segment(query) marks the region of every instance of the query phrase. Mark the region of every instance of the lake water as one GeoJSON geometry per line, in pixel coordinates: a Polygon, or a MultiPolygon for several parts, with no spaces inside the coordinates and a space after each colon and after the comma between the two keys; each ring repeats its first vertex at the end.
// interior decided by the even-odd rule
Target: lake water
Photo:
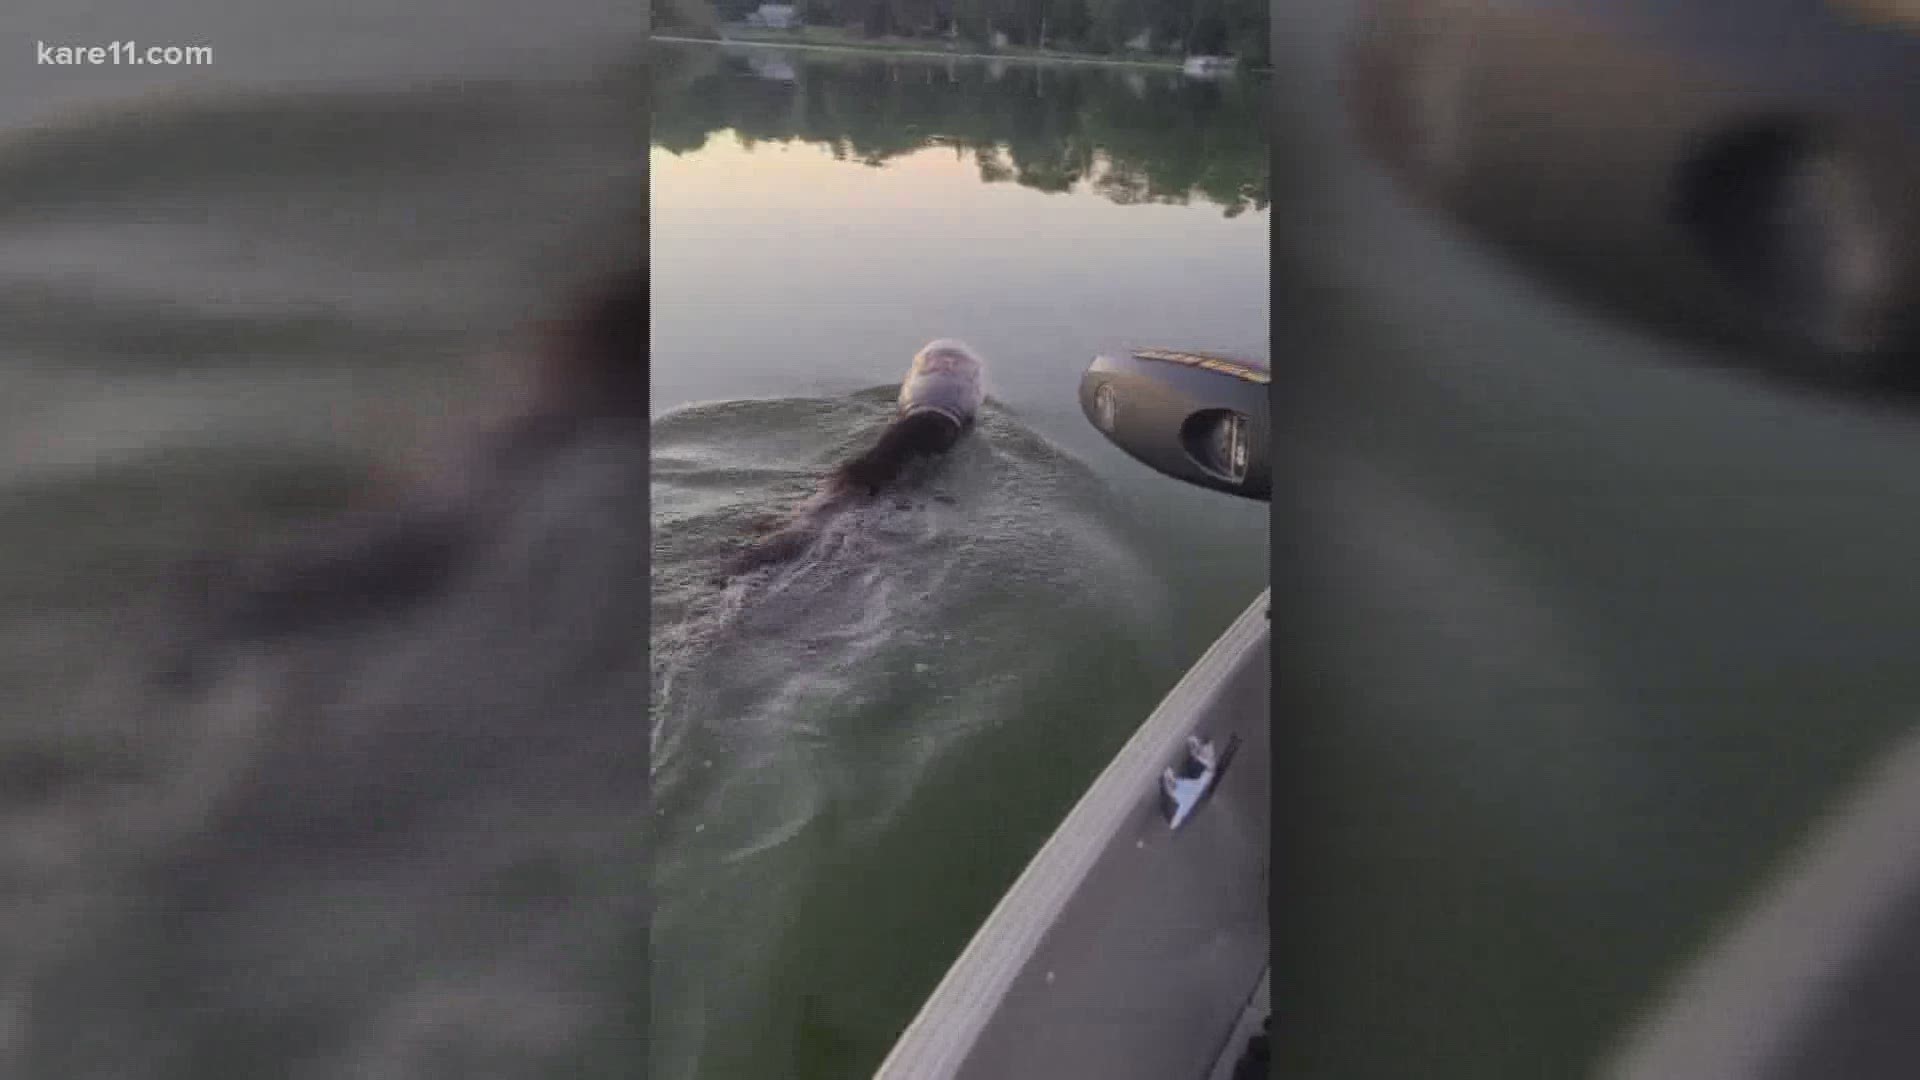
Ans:
{"type": "Polygon", "coordinates": [[[854,1077],[870,1070],[1025,860],[1146,711],[1265,583],[1267,507],[1179,486],[1106,446],[1079,412],[1077,376],[1098,351],[1131,344],[1210,346],[1265,357],[1267,300],[1266,151],[1258,82],[1202,84],[1160,71],[656,45],[652,156],[655,795],[660,830],[654,944],[654,1076],[665,1078],[854,1077]],[[912,353],[933,337],[961,337],[987,357],[992,399],[977,434],[896,501],[837,522],[796,565],[719,586],[713,573],[755,519],[799,501],[822,470],[875,434],[912,353]]]}

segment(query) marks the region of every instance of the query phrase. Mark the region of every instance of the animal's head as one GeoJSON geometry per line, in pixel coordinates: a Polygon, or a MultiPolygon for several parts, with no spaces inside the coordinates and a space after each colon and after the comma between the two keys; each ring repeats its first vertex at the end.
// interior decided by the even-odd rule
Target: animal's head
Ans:
{"type": "Polygon", "coordinates": [[[985,363],[980,356],[964,343],[954,339],[940,339],[927,344],[915,356],[900,391],[899,410],[903,418],[928,413],[944,415],[962,430],[971,426],[984,400],[985,363]]]}
{"type": "Polygon", "coordinates": [[[912,459],[947,452],[971,427],[984,399],[982,359],[964,343],[944,338],[926,345],[914,358],[899,394],[898,415],[873,447],[837,469],[836,481],[848,490],[873,494],[890,485],[912,459]]]}

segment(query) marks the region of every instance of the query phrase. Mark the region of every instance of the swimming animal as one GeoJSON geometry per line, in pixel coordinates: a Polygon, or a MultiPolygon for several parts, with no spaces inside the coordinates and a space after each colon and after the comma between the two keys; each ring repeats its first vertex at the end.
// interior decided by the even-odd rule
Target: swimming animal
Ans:
{"type": "Polygon", "coordinates": [[[811,543],[828,517],[859,501],[876,498],[895,484],[914,461],[947,453],[972,428],[984,398],[984,361],[968,345],[951,338],[932,341],[915,355],[900,390],[895,416],[871,447],[829,472],[817,491],[785,518],[774,522],[770,532],[734,558],[728,566],[733,575],[796,558],[811,543]]]}

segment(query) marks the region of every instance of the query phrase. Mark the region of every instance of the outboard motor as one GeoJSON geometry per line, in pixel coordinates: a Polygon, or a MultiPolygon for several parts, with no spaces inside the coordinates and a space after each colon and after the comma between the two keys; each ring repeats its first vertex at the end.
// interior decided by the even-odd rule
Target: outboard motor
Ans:
{"type": "Polygon", "coordinates": [[[1100,355],[1081,377],[1080,398],[1083,411],[1096,428],[1130,456],[1167,475],[1196,485],[1263,501],[1271,499],[1269,368],[1263,363],[1211,353],[1138,348],[1120,356],[1100,355]]]}

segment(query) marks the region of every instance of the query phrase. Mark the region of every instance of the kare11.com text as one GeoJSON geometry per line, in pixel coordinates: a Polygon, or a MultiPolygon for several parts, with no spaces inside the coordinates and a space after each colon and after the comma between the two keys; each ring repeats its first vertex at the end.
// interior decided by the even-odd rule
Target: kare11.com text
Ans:
{"type": "Polygon", "coordinates": [[[144,46],[132,41],[117,41],[99,45],[79,45],[36,42],[36,63],[45,66],[186,66],[209,65],[213,62],[213,47],[205,45],[158,45],[144,46]]]}

